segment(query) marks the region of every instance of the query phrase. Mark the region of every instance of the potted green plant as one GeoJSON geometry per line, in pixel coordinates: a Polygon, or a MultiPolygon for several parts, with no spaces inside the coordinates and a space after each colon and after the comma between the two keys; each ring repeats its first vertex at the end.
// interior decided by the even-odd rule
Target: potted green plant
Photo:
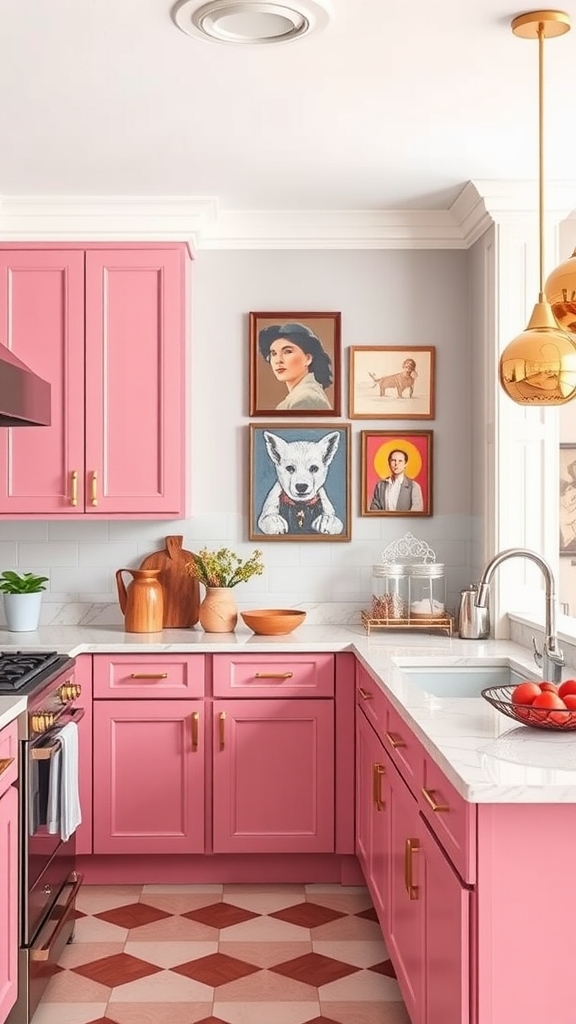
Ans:
{"type": "Polygon", "coordinates": [[[8,630],[16,632],[36,630],[39,624],[42,593],[46,588],[47,577],[37,575],[29,572],[21,574],[7,569],[0,574],[0,591],[3,595],[4,608],[8,630]]]}

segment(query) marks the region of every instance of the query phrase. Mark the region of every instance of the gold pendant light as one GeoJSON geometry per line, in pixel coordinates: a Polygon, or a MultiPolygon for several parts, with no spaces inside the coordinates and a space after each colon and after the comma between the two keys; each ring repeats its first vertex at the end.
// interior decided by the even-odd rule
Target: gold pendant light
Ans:
{"type": "Polygon", "coordinates": [[[545,291],[549,301],[555,318],[561,327],[572,334],[576,334],[576,248],[571,257],[554,269],[546,280],[545,291]]]}
{"type": "Polygon", "coordinates": [[[543,57],[544,39],[562,35],[570,30],[570,16],[563,11],[541,10],[519,15],[511,23],[513,33],[521,38],[538,39],[539,47],[539,252],[540,256],[539,295],[527,328],[506,347],[500,358],[500,384],[511,399],[521,405],[559,406],[576,398],[576,341],[558,325],[544,289],[544,227],[543,216],[544,204],[543,141],[543,57]]]}

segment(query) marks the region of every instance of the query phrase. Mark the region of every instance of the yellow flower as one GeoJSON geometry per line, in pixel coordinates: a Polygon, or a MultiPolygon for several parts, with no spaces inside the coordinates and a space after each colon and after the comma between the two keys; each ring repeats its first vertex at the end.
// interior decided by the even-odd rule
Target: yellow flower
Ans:
{"type": "Polygon", "coordinates": [[[263,574],[262,551],[255,549],[250,557],[243,561],[237,554],[224,547],[212,552],[206,548],[202,548],[199,552],[193,554],[193,560],[186,565],[189,574],[207,587],[233,587],[241,582],[245,582],[253,576],[263,574]]]}

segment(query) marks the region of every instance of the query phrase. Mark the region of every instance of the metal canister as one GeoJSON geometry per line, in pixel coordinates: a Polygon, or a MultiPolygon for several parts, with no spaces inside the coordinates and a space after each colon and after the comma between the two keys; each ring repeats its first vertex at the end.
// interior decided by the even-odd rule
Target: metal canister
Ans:
{"type": "Polygon", "coordinates": [[[461,591],[458,626],[459,636],[463,639],[486,639],[490,633],[489,607],[478,607],[475,602],[478,591],[478,583],[472,583],[469,587],[461,591]]]}

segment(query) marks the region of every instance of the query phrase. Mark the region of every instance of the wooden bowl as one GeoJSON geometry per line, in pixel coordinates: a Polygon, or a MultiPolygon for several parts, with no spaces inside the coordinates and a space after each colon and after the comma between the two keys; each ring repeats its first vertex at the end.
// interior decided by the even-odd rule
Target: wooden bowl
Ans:
{"type": "Polygon", "coordinates": [[[245,624],[255,633],[261,635],[280,635],[290,633],[306,619],[306,611],[290,609],[258,609],[240,613],[245,624]]]}

